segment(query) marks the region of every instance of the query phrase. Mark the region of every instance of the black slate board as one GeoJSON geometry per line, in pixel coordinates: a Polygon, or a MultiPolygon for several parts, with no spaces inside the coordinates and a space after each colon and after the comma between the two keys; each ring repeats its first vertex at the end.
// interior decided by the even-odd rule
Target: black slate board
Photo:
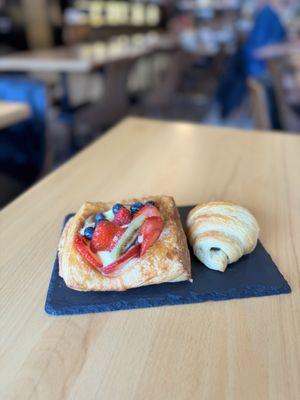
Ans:
{"type": "MultiPolygon", "coordinates": [[[[228,267],[225,273],[209,270],[196,258],[192,254],[192,270],[193,282],[166,283],[158,285],[153,285],[129,290],[125,292],[79,292],[68,288],[58,274],[58,261],[56,257],[46,300],[45,311],[51,315],[65,315],[91,313],[172,305],[196,303],[252,297],[275,295],[291,292],[291,288],[279,271],[260,241],[255,250],[250,254],[243,257],[238,261],[228,267]]],[[[178,207],[184,225],[188,211],[193,207],[178,207]]],[[[65,219],[65,223],[73,215],[69,214],[65,219]]]]}

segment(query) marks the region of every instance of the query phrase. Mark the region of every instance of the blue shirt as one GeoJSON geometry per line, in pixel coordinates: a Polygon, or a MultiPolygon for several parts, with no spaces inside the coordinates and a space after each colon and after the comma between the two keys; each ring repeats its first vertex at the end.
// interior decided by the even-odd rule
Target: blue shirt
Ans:
{"type": "Polygon", "coordinates": [[[245,51],[245,56],[246,76],[259,77],[264,75],[266,70],[266,66],[264,62],[255,58],[254,54],[257,49],[266,45],[279,43],[285,41],[286,37],[286,31],[276,11],[271,6],[263,6],[256,16],[252,30],[245,44],[244,53],[245,51]]]}

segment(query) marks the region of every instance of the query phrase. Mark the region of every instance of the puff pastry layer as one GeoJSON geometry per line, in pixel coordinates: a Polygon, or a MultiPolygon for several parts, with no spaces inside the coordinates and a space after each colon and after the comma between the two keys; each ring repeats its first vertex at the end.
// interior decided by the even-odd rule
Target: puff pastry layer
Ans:
{"type": "Polygon", "coordinates": [[[68,287],[81,291],[123,291],[132,288],[153,284],[168,282],[177,282],[191,279],[191,268],[190,257],[186,239],[178,212],[173,198],[168,196],[154,196],[140,199],[133,199],[106,203],[102,202],[86,202],[64,228],[58,247],[59,263],[59,273],[68,287]],[[151,200],[155,202],[164,220],[164,227],[160,236],[144,255],[127,263],[120,271],[119,275],[112,277],[103,276],[100,272],[92,267],[77,251],[74,246],[74,237],[83,226],[86,219],[91,215],[106,211],[112,208],[113,204],[117,202],[126,205],[139,201],[143,202],[151,200]]]}

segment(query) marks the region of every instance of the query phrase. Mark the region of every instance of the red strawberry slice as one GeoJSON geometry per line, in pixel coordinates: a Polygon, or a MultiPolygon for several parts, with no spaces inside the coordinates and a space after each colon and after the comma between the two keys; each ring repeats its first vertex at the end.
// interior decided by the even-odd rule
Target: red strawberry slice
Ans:
{"type": "Polygon", "coordinates": [[[118,226],[112,222],[105,220],[103,220],[97,225],[92,237],[91,242],[91,248],[93,252],[108,250],[111,243],[118,230],[118,226]]]}
{"type": "Polygon", "coordinates": [[[143,241],[141,245],[141,257],[147,251],[149,247],[153,245],[160,235],[163,229],[164,224],[162,219],[163,218],[154,216],[146,219],[140,229],[139,235],[143,236],[143,241]]]}
{"type": "Polygon", "coordinates": [[[132,218],[131,212],[126,208],[124,207],[122,207],[115,213],[114,218],[114,223],[121,225],[129,224],[131,222],[132,218]]]}
{"type": "Polygon", "coordinates": [[[126,230],[128,228],[123,228],[119,226],[118,225],[118,229],[117,232],[114,237],[109,246],[108,251],[112,251],[116,244],[119,240],[123,234],[126,230]]]}
{"type": "Polygon", "coordinates": [[[88,242],[86,240],[82,235],[78,234],[75,237],[74,244],[76,249],[83,258],[96,269],[100,270],[102,266],[102,264],[99,259],[96,258],[90,250],[88,246],[88,242]]]}
{"type": "Polygon", "coordinates": [[[123,266],[132,259],[140,256],[140,244],[138,244],[130,249],[115,261],[112,263],[101,268],[101,272],[105,275],[108,276],[116,272],[123,266]]]}
{"type": "Polygon", "coordinates": [[[146,216],[147,217],[160,217],[161,219],[161,215],[157,207],[150,205],[145,205],[147,206],[143,206],[134,216],[134,219],[141,215],[142,214],[146,216]]]}

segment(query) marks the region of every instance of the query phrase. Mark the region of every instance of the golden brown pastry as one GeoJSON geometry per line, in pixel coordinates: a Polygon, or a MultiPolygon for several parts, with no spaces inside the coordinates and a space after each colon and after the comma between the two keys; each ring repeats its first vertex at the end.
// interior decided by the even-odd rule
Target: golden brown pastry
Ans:
{"type": "MultiPolygon", "coordinates": [[[[110,264],[102,269],[97,266],[98,254],[103,263],[113,254],[120,242],[111,251],[91,252],[92,259],[84,257],[78,249],[76,240],[80,239],[79,245],[85,244],[91,250],[94,234],[90,243],[84,237],[85,228],[92,224],[94,216],[100,213],[111,214],[114,203],[88,202],[83,205],[74,217],[69,220],[64,229],[59,244],[59,273],[68,287],[82,291],[119,291],[142,286],[167,282],[177,282],[191,279],[191,272],[190,257],[185,236],[177,209],[173,198],[166,196],[157,196],[148,198],[134,199],[118,202],[126,208],[130,210],[130,204],[151,201],[155,203],[155,207],[159,210],[163,223],[160,235],[150,247],[144,246],[146,238],[142,234],[135,238],[135,243],[126,243],[127,248],[122,250],[127,254],[131,251],[135,254],[119,268],[113,270],[109,267],[115,263],[110,264]],[[134,253],[139,246],[144,247],[144,254],[139,254],[134,253]]],[[[127,233],[131,222],[120,227],[127,233]]],[[[123,208],[124,213],[123,218],[126,213],[123,208]]]]}
{"type": "Polygon", "coordinates": [[[256,246],[259,233],[258,223],[252,214],[246,208],[227,202],[223,202],[212,202],[196,206],[190,212],[187,219],[188,233],[189,240],[198,259],[210,269],[216,270],[224,272],[228,264],[235,262],[245,254],[251,253],[256,246]]]}

